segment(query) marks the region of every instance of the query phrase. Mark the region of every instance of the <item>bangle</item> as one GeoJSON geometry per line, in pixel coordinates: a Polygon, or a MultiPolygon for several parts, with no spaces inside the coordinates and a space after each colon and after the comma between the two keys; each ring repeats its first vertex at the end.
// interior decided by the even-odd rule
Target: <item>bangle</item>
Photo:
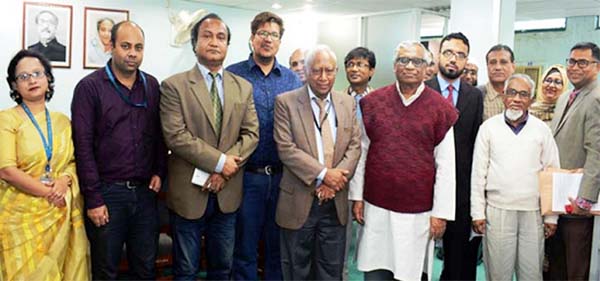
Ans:
{"type": "Polygon", "coordinates": [[[578,198],[575,200],[576,205],[580,208],[588,211],[591,210],[592,206],[592,202],[586,199],[580,197],[576,197],[578,198]]]}

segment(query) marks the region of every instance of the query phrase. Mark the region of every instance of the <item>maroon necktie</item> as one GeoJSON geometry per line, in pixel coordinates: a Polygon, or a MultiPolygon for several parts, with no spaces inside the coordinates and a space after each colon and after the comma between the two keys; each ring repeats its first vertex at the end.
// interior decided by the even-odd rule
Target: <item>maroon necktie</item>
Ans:
{"type": "Polygon", "coordinates": [[[579,92],[574,90],[574,91],[569,94],[569,95],[568,105],[566,106],[570,107],[574,101],[577,96],[579,92]]]}
{"type": "Polygon", "coordinates": [[[446,99],[454,106],[453,99],[453,92],[454,88],[452,84],[450,84],[450,86],[449,84],[447,88],[448,92],[448,95],[446,99]]]}

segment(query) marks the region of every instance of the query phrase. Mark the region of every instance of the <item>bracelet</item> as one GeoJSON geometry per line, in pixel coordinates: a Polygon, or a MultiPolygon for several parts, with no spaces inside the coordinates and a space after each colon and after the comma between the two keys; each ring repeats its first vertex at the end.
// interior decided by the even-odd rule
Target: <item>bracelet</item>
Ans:
{"type": "Polygon", "coordinates": [[[592,206],[593,203],[590,201],[586,199],[580,197],[576,197],[578,198],[575,201],[576,205],[580,208],[588,211],[591,210],[592,206]]]}

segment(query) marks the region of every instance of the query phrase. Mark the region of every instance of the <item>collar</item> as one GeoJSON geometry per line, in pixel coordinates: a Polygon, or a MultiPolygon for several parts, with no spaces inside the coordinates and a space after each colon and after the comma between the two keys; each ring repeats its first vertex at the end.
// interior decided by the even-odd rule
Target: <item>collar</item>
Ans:
{"type": "MultiPolygon", "coordinates": [[[[115,77],[114,77],[116,81],[117,82],[122,85],[123,85],[119,80],[114,73],[115,73],[112,67],[112,57],[107,63],[108,67],[115,77]]],[[[137,69],[136,74],[136,79],[134,83],[134,85],[139,84],[137,83],[142,83],[141,78],[139,74],[141,70],[137,69]]],[[[102,73],[102,77],[103,79],[108,81],[110,79],[109,78],[104,68],[104,67],[99,68],[99,69],[102,73]]],[[[146,79],[147,77],[149,75],[146,75],[146,79]]]]}
{"type": "Polygon", "coordinates": [[[510,127],[514,129],[515,128],[523,127],[527,122],[529,117],[529,112],[528,110],[523,113],[524,115],[523,121],[522,119],[521,122],[517,123],[516,126],[513,126],[511,122],[506,116],[505,110],[503,113],[505,123],[510,127]]]}
{"type": "Polygon", "coordinates": [[[458,93],[456,92],[460,91],[460,78],[456,79],[453,83],[447,83],[449,82],[443,78],[439,72],[436,76],[437,78],[438,83],[440,87],[441,92],[442,91],[446,90],[449,85],[452,84],[452,85],[454,88],[454,93],[458,93]]]}
{"type": "MultiPolygon", "coordinates": [[[[208,68],[203,65],[199,63],[197,63],[197,66],[202,75],[203,78],[208,81],[209,75],[210,72],[208,68]]],[[[223,78],[223,73],[224,71],[222,65],[221,67],[217,72],[221,78],[222,80],[223,78]]]]}
{"type": "Polygon", "coordinates": [[[356,90],[355,92],[351,86],[348,86],[347,90],[346,88],[346,92],[352,97],[355,97],[357,95],[363,96],[363,97],[370,93],[372,91],[372,87],[371,89],[370,85],[367,85],[367,86],[364,92],[362,93],[357,93],[356,90]]]}
{"type": "Polygon", "coordinates": [[[425,85],[422,81],[421,83],[417,89],[414,95],[407,99],[403,96],[399,86],[399,82],[397,80],[396,82],[396,88],[404,105],[407,106],[408,106],[414,102],[423,92],[425,88],[425,85]]]}
{"type": "MultiPolygon", "coordinates": [[[[253,53],[250,53],[247,61],[249,70],[251,70],[256,67],[259,71],[260,69],[260,68],[256,63],[253,57],[253,53]]],[[[281,69],[282,67],[278,62],[276,58],[274,58],[274,62],[273,67],[270,73],[274,73],[278,75],[279,77],[281,74],[281,69]]]]}
{"type": "Polygon", "coordinates": [[[493,99],[501,95],[500,94],[500,93],[495,90],[493,86],[492,86],[490,82],[487,82],[485,88],[486,86],[486,92],[487,90],[486,96],[488,96],[493,99]]]}
{"type": "MultiPolygon", "coordinates": [[[[313,100],[314,99],[319,99],[313,92],[310,87],[310,85],[307,85],[308,92],[310,101],[311,103],[313,100]]],[[[325,101],[328,101],[328,103],[331,103],[331,91],[330,91],[325,99],[325,101]]]]}

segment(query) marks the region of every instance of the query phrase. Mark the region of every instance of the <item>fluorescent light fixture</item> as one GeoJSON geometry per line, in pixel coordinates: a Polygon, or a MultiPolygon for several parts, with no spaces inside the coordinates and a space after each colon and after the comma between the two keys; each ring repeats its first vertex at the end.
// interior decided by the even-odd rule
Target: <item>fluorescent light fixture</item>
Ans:
{"type": "Polygon", "coordinates": [[[566,26],[566,18],[558,18],[554,19],[535,20],[523,21],[515,21],[514,26],[515,31],[539,30],[554,29],[564,29],[566,26]]]}
{"type": "Polygon", "coordinates": [[[276,2],[274,3],[273,3],[271,7],[272,7],[272,8],[277,10],[282,8],[282,5],[276,2]]]}

